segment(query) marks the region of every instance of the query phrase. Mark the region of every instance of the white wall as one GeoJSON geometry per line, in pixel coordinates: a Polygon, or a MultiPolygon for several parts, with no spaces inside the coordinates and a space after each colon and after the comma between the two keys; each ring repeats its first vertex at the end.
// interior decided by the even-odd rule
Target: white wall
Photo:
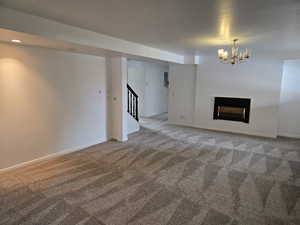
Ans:
{"type": "Polygon", "coordinates": [[[106,71],[105,58],[78,54],[73,54],[51,50],[0,44],[0,151],[0,168],[4,168],[41,157],[67,150],[73,150],[96,144],[107,140],[106,129],[106,71]]]}
{"type": "Polygon", "coordinates": [[[144,62],[138,61],[129,60],[128,63],[128,83],[138,95],[138,104],[139,116],[143,116],[145,115],[144,111],[145,99],[145,94],[146,82],[145,69],[144,62]]]}
{"type": "Polygon", "coordinates": [[[132,117],[128,112],[127,114],[127,134],[131,134],[136,132],[140,130],[140,126],[138,122],[137,120],[136,122],[136,119],[132,117]]]}
{"type": "Polygon", "coordinates": [[[124,141],[128,140],[128,130],[127,123],[128,125],[127,116],[127,58],[123,57],[113,57],[108,59],[107,67],[108,69],[108,79],[109,109],[109,137],[116,140],[120,141],[124,141]]]}
{"type": "Polygon", "coordinates": [[[300,82],[300,60],[288,60],[284,62],[282,83],[282,87],[280,103],[280,116],[279,131],[279,135],[283,136],[294,137],[300,138],[300,90],[299,86],[300,82]]]}
{"type": "Polygon", "coordinates": [[[196,69],[197,69],[196,65],[186,65],[172,64],[170,67],[169,78],[170,84],[169,89],[169,101],[168,116],[169,122],[185,125],[193,126],[194,119],[195,103],[195,94],[196,84],[195,86],[196,78],[196,69]]]}
{"type": "Polygon", "coordinates": [[[130,60],[128,63],[128,83],[139,96],[139,116],[149,117],[163,113],[168,112],[168,89],[164,85],[164,73],[169,71],[168,65],[157,63],[153,63],[145,62],[130,60]]]}
{"type": "Polygon", "coordinates": [[[206,57],[197,68],[197,73],[192,69],[194,65],[187,66],[177,65],[172,65],[170,70],[172,93],[169,100],[172,112],[169,111],[170,119],[171,123],[191,125],[202,128],[242,133],[263,136],[276,137],[279,117],[279,104],[282,73],[282,61],[273,60],[261,58],[253,58],[246,63],[233,66],[219,63],[216,58],[206,57]],[[216,96],[252,98],[250,120],[250,124],[230,121],[213,120],[213,112],[214,98],[216,96]],[[178,67],[183,68],[178,71],[178,67]],[[196,82],[193,80],[196,76],[196,82]],[[191,118],[192,112],[195,112],[191,118]],[[184,77],[177,78],[181,75],[184,77]]]}

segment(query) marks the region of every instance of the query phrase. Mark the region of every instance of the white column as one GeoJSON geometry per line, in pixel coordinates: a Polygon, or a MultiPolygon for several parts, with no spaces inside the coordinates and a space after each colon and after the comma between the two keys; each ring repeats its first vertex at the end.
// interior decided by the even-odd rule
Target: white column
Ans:
{"type": "Polygon", "coordinates": [[[108,59],[108,85],[109,89],[108,92],[109,104],[108,108],[109,108],[108,114],[109,120],[109,126],[108,131],[110,139],[114,139],[118,141],[128,141],[127,128],[127,58],[123,57],[113,57],[108,59]]]}

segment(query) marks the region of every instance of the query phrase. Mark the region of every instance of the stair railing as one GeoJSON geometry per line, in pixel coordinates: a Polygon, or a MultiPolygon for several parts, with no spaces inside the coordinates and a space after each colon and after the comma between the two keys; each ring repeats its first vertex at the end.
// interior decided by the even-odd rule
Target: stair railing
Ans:
{"type": "Polygon", "coordinates": [[[138,121],[139,121],[138,110],[138,96],[131,87],[127,84],[128,103],[128,110],[127,108],[128,113],[138,121]]]}

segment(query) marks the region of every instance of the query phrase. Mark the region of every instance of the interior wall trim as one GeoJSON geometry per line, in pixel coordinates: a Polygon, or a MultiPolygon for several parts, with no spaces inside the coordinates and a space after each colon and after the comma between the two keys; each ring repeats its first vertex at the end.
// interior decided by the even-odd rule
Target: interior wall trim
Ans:
{"type": "Polygon", "coordinates": [[[291,138],[295,138],[300,139],[300,134],[294,134],[282,132],[279,132],[278,136],[282,137],[291,138]]]}
{"type": "Polygon", "coordinates": [[[85,145],[75,147],[63,150],[56,153],[51,154],[44,156],[28,161],[17,164],[9,167],[0,169],[0,174],[15,169],[24,167],[35,163],[39,162],[56,158],[70,153],[80,151],[86,148],[88,148],[104,142],[106,141],[100,141],[102,142],[92,143],[85,145]]]}
{"type": "MultiPolygon", "coordinates": [[[[169,121],[168,124],[175,125],[183,126],[188,127],[197,128],[205,130],[210,131],[222,132],[230,134],[238,134],[253,137],[260,137],[276,139],[277,137],[277,133],[276,135],[272,135],[266,134],[263,132],[255,132],[251,131],[251,132],[240,130],[231,130],[212,127],[201,126],[193,124],[188,124],[177,122],[175,122],[169,121]]],[[[236,121],[231,121],[234,122],[236,121]]]]}

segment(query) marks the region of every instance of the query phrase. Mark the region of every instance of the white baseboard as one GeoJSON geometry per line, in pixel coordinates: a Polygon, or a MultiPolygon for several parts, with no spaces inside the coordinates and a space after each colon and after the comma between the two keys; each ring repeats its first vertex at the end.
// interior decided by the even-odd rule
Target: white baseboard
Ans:
{"type": "Polygon", "coordinates": [[[293,134],[289,133],[279,132],[278,136],[290,138],[293,138],[300,139],[300,134],[293,134]]]}
{"type": "Polygon", "coordinates": [[[213,128],[204,128],[204,127],[201,129],[205,129],[215,131],[226,132],[224,133],[239,134],[244,135],[257,137],[270,138],[276,139],[277,137],[277,135],[268,134],[260,132],[252,131],[248,132],[246,131],[236,130],[236,131],[224,129],[212,127],[213,128]]]}
{"type": "Polygon", "coordinates": [[[55,158],[74,152],[76,152],[93,146],[102,143],[106,141],[99,141],[101,142],[92,143],[85,145],[75,147],[71,148],[55,153],[51,154],[41,157],[25,162],[20,163],[6,168],[0,169],[0,174],[14,169],[19,168],[30,165],[31,164],[55,158]]]}
{"type": "Polygon", "coordinates": [[[213,131],[222,132],[233,134],[240,134],[250,136],[259,137],[270,138],[274,138],[274,140],[277,136],[276,135],[272,135],[258,132],[252,132],[254,131],[249,132],[238,130],[234,131],[230,130],[217,128],[213,127],[204,127],[192,124],[185,124],[176,122],[172,122],[168,121],[168,124],[170,124],[182,126],[196,128],[213,131]]]}

